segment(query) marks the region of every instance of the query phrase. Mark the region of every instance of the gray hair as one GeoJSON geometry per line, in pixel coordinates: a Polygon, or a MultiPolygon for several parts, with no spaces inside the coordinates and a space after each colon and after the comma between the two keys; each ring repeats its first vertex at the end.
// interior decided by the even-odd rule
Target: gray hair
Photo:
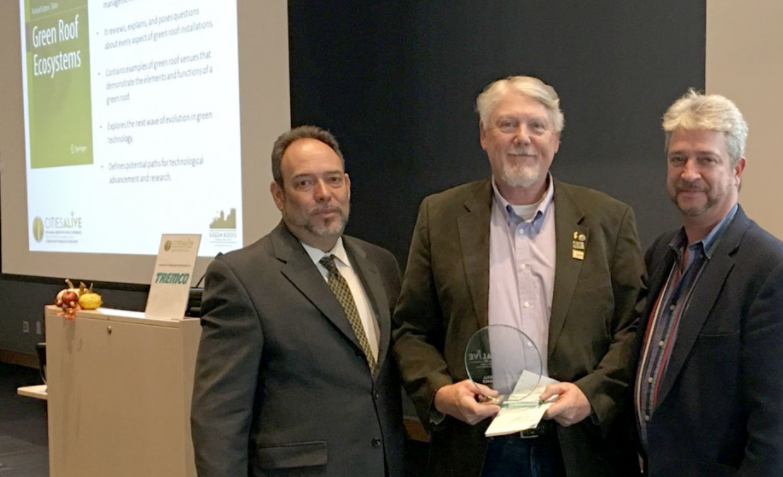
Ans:
{"type": "Polygon", "coordinates": [[[490,116],[503,96],[510,90],[537,100],[548,110],[552,118],[555,131],[560,133],[564,126],[564,117],[559,105],[559,97],[553,87],[536,78],[528,76],[511,76],[507,78],[498,80],[486,86],[476,99],[476,111],[479,115],[481,123],[486,127],[490,116]]]}
{"type": "Polygon", "coordinates": [[[748,133],[748,127],[740,111],[732,101],[723,96],[716,94],[702,94],[690,87],[687,93],[676,101],[664,114],[662,125],[666,136],[665,147],[668,152],[671,135],[675,129],[698,130],[710,130],[722,132],[725,136],[732,167],[743,157],[748,133]]]}
{"type": "Polygon", "coordinates": [[[283,185],[283,178],[281,168],[281,164],[283,156],[287,148],[295,141],[301,139],[315,139],[329,146],[337,155],[340,159],[344,169],[345,161],[336,138],[328,131],[316,126],[306,125],[294,128],[280,135],[275,142],[273,147],[271,156],[272,162],[272,174],[276,183],[281,186],[283,185]]]}

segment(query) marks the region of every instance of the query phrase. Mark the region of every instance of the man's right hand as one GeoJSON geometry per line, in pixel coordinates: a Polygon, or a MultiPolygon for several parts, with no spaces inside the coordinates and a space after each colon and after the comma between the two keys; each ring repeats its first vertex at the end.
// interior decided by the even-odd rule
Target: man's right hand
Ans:
{"type": "Polygon", "coordinates": [[[493,397],[497,396],[498,392],[480,384],[475,384],[469,380],[464,381],[441,387],[437,392],[434,399],[434,405],[437,410],[469,424],[473,425],[489,417],[495,416],[500,410],[499,406],[490,402],[483,402],[487,399],[482,393],[493,397]],[[476,387],[480,387],[480,392],[476,387]]]}

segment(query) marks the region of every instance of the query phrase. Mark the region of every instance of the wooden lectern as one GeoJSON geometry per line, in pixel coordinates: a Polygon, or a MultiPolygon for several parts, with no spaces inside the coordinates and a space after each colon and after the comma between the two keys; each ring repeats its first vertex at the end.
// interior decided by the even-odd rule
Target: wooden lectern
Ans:
{"type": "Polygon", "coordinates": [[[72,321],[58,315],[59,308],[49,305],[45,311],[48,372],[48,417],[50,477],[196,477],[190,429],[190,412],[195,362],[201,330],[198,319],[173,320],[146,318],[143,313],[106,309],[78,312],[72,321]]]}

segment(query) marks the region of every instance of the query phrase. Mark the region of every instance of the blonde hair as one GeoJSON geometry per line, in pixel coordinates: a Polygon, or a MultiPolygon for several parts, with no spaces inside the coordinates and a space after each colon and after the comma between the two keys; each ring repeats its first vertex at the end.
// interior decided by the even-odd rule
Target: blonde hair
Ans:
{"type": "Polygon", "coordinates": [[[691,88],[668,109],[663,117],[662,126],[666,136],[665,146],[667,153],[671,135],[675,129],[696,130],[711,130],[721,132],[725,135],[728,152],[733,166],[743,157],[748,133],[748,127],[741,113],[734,103],[725,97],[717,94],[702,94],[691,88]]]}

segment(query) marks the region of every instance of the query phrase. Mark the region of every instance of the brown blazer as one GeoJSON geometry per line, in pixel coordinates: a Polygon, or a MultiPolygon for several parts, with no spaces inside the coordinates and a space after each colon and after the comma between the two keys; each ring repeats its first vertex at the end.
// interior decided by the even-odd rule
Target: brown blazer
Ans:
{"type": "MultiPolygon", "coordinates": [[[[623,476],[638,474],[629,386],[636,362],[632,349],[637,323],[633,310],[643,279],[644,268],[632,208],[598,191],[554,181],[556,243],[556,268],[547,353],[550,377],[577,384],[591,402],[593,414],[582,423],[566,428],[557,428],[568,477],[623,476]],[[574,232],[587,236],[584,260],[572,258],[572,244],[574,232]]],[[[394,314],[394,353],[399,363],[405,387],[426,427],[434,397],[438,388],[467,378],[463,354],[468,339],[488,322],[489,260],[489,232],[492,198],[491,179],[466,184],[425,198],[420,207],[401,292],[394,314]]],[[[482,436],[490,420],[471,426],[449,417],[440,425],[431,430],[430,469],[431,475],[480,475],[488,441],[482,436]]]]}

